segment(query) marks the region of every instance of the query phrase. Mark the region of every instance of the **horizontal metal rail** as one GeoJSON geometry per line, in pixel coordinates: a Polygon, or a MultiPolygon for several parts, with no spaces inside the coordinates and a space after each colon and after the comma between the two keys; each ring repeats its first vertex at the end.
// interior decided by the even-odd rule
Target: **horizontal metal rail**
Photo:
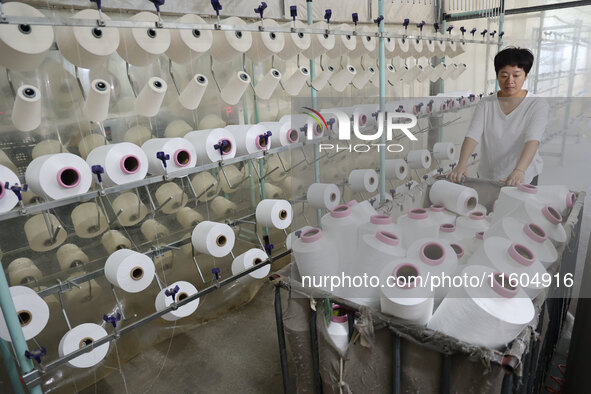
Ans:
{"type": "MultiPolygon", "coordinates": [[[[58,200],[54,200],[33,205],[27,206],[23,209],[16,209],[6,212],[0,214],[0,221],[11,219],[17,217],[41,212],[78,202],[90,200],[98,197],[121,192],[161,182],[168,178],[163,175],[151,177],[145,179],[111,187],[100,190],[95,190],[82,194],[58,200]]],[[[169,173],[167,177],[182,177],[228,165],[239,163],[251,159],[262,158],[269,155],[292,149],[300,148],[306,145],[322,142],[329,139],[329,137],[323,137],[309,141],[271,149],[220,161],[206,164],[169,173]]]]}
{"type": "Polygon", "coordinates": [[[321,34],[382,37],[429,40],[439,40],[480,44],[499,44],[496,39],[491,41],[472,39],[461,37],[450,37],[443,34],[432,35],[424,34],[418,35],[389,32],[347,30],[333,29],[329,27],[325,29],[313,28],[297,28],[282,26],[258,26],[253,24],[247,25],[229,25],[213,23],[209,24],[192,24],[173,21],[151,22],[124,20],[105,20],[83,19],[56,17],[27,17],[8,16],[0,22],[3,24],[22,25],[71,26],[110,28],[131,28],[164,29],[202,30],[223,31],[238,31],[261,32],[290,33],[321,34]]]}
{"type": "MultiPolygon", "coordinates": [[[[244,162],[248,160],[264,158],[270,155],[311,145],[333,140],[333,136],[326,136],[303,142],[257,152],[250,154],[201,165],[172,172],[166,176],[162,175],[146,178],[145,179],[111,187],[100,190],[95,190],[82,194],[62,199],[49,201],[27,206],[23,209],[19,207],[7,212],[0,213],[0,222],[22,216],[38,213],[68,205],[74,203],[91,200],[101,196],[127,191],[136,188],[161,182],[168,179],[167,177],[183,177],[233,164],[244,162]]],[[[442,111],[438,111],[431,114],[423,114],[418,116],[419,119],[446,113],[453,113],[473,107],[473,105],[457,108],[442,111]]]]}

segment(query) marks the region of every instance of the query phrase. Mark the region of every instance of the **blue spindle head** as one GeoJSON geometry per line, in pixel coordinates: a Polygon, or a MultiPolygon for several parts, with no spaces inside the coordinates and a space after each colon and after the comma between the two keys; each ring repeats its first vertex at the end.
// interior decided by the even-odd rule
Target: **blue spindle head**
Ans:
{"type": "Polygon", "coordinates": [[[483,39],[488,31],[489,30],[485,29],[481,32],[480,31],[480,35],[484,36],[483,37],[483,39]]]}
{"type": "Polygon", "coordinates": [[[396,192],[395,189],[390,189],[389,192],[394,199],[394,197],[396,192]]]}
{"type": "Polygon", "coordinates": [[[355,26],[357,26],[359,19],[358,13],[352,13],[352,20],[355,26]]]}
{"type": "Polygon", "coordinates": [[[333,125],[336,123],[336,119],[335,118],[331,118],[327,120],[327,124],[332,132],[333,129],[333,125]]]}
{"type": "Polygon", "coordinates": [[[470,33],[473,37],[477,31],[477,29],[475,26],[473,29],[471,29],[470,33]]]}
{"type": "Polygon", "coordinates": [[[272,135],[272,131],[268,131],[260,135],[259,136],[259,145],[263,147],[267,147],[269,143],[269,140],[272,135]]]}
{"type": "Polygon", "coordinates": [[[290,15],[294,23],[297,16],[297,6],[290,6],[290,15]]]}
{"type": "Polygon", "coordinates": [[[437,172],[441,175],[444,170],[443,168],[438,168],[437,172]]]}
{"type": "Polygon", "coordinates": [[[214,267],[211,271],[215,277],[216,280],[219,280],[220,278],[220,273],[221,271],[219,267],[214,267]]]}
{"type": "Polygon", "coordinates": [[[180,290],[180,287],[177,285],[173,288],[165,290],[165,296],[170,297],[173,299],[174,302],[176,295],[180,290]]]}
{"type": "Polygon", "coordinates": [[[405,29],[407,29],[409,24],[410,24],[410,19],[406,18],[405,18],[403,22],[403,25],[405,29]]]}
{"type": "Polygon", "coordinates": [[[376,23],[378,27],[379,27],[381,23],[384,19],[384,16],[383,15],[379,15],[377,19],[374,19],[374,23],[376,23]]]}
{"type": "Polygon", "coordinates": [[[462,27],[461,25],[460,30],[462,34],[462,37],[466,31],[467,31],[465,27],[463,25],[462,27]]]}
{"type": "Polygon", "coordinates": [[[294,233],[296,237],[300,238],[302,233],[302,231],[300,230],[296,231],[294,232],[296,233],[294,233]]]}
{"type": "Polygon", "coordinates": [[[324,18],[329,25],[330,21],[330,20],[332,16],[332,10],[330,9],[326,9],[325,11],[324,18]]]}
{"type": "Polygon", "coordinates": [[[418,24],[417,23],[417,28],[419,28],[422,33],[423,29],[423,28],[426,23],[424,20],[422,21],[418,24]]]}
{"type": "Polygon", "coordinates": [[[505,32],[503,31],[502,30],[499,34],[499,38],[502,38],[504,36],[505,32]]]}
{"type": "Polygon", "coordinates": [[[423,175],[422,179],[425,180],[427,180],[429,176],[426,174],[424,175],[423,175]]]}
{"type": "Polygon", "coordinates": [[[211,0],[211,4],[213,8],[216,13],[216,14],[219,18],[220,11],[222,10],[222,6],[219,0],[211,0]]]}
{"type": "Polygon", "coordinates": [[[268,255],[270,255],[271,254],[273,249],[274,249],[274,245],[272,244],[269,244],[265,245],[265,250],[268,255]]]}
{"type": "Polygon", "coordinates": [[[451,33],[454,28],[453,24],[452,26],[451,24],[448,28],[447,26],[446,32],[447,30],[448,34],[452,34],[451,33]]]}
{"type": "Polygon", "coordinates": [[[439,33],[438,32],[440,28],[439,23],[435,22],[437,23],[434,23],[433,25],[435,32],[435,33],[439,33]]]}
{"type": "Polygon", "coordinates": [[[170,155],[166,154],[162,151],[160,151],[156,153],[156,155],[157,159],[161,160],[163,164],[164,168],[167,168],[167,161],[170,160],[170,155]]]}
{"type": "Polygon", "coordinates": [[[102,6],[101,4],[101,0],[89,0],[92,2],[96,3],[97,7],[97,10],[101,10],[102,6]]]}
{"type": "Polygon", "coordinates": [[[35,360],[40,366],[42,357],[46,356],[47,352],[46,348],[42,346],[41,349],[35,349],[30,351],[28,350],[25,351],[25,357],[29,359],[30,360],[35,360]]]}
{"type": "Polygon", "coordinates": [[[104,168],[100,165],[93,165],[91,168],[92,173],[94,173],[97,177],[99,183],[103,182],[102,181],[102,175],[104,172],[104,168]]]}
{"type": "Polygon", "coordinates": [[[266,2],[261,2],[261,4],[256,8],[254,10],[255,13],[259,14],[261,19],[263,18],[263,16],[264,12],[267,7],[267,6],[266,2]]]}
{"type": "Polygon", "coordinates": [[[223,155],[224,153],[224,152],[230,143],[228,140],[224,139],[225,140],[222,140],[217,144],[214,145],[214,149],[220,151],[220,155],[223,155]]]}
{"type": "Polygon", "coordinates": [[[111,315],[106,315],[106,313],[103,317],[103,320],[107,323],[109,323],[113,325],[113,329],[117,327],[117,322],[119,322],[120,321],[122,316],[121,315],[120,313],[115,314],[111,315]]]}
{"type": "Polygon", "coordinates": [[[25,184],[22,186],[18,184],[10,185],[8,181],[4,184],[4,188],[7,190],[11,190],[17,197],[19,201],[22,201],[22,192],[26,192],[28,189],[28,184],[25,184]]]}
{"type": "Polygon", "coordinates": [[[160,6],[164,5],[165,1],[166,0],[148,0],[153,3],[155,7],[157,12],[160,12],[160,6]]]}

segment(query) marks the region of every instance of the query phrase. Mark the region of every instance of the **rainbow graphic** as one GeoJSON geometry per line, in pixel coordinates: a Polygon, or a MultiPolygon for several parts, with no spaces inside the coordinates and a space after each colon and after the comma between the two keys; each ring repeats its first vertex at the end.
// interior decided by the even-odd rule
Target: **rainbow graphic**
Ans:
{"type": "Polygon", "coordinates": [[[309,107],[303,107],[304,110],[310,111],[312,112],[305,112],[305,114],[311,117],[315,120],[322,130],[328,130],[328,126],[326,121],[324,117],[317,111],[309,107]]]}

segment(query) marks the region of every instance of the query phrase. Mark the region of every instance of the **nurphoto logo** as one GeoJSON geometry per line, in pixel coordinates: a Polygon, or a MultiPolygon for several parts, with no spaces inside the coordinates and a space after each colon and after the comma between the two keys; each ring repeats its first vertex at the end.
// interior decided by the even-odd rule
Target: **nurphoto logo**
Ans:
{"type": "MultiPolygon", "coordinates": [[[[334,150],[339,151],[346,150],[350,152],[368,152],[373,149],[377,149],[378,153],[382,148],[394,153],[402,152],[405,148],[399,143],[379,143],[385,129],[386,141],[392,141],[395,130],[399,130],[412,141],[417,141],[417,137],[409,130],[418,124],[417,117],[413,114],[402,112],[385,112],[378,111],[372,116],[376,121],[372,125],[361,130],[362,125],[367,125],[366,115],[360,115],[359,111],[354,111],[352,116],[344,111],[334,109],[317,111],[308,107],[303,107],[304,113],[314,119],[320,129],[329,131],[329,123],[334,134],[334,126],[339,141],[348,141],[352,140],[352,135],[358,139],[367,143],[342,145],[330,143],[319,143],[319,150],[334,150]],[[378,141],[378,143],[370,143],[372,141],[378,141]]],[[[307,139],[313,140],[313,133],[307,133],[307,139]]]]}

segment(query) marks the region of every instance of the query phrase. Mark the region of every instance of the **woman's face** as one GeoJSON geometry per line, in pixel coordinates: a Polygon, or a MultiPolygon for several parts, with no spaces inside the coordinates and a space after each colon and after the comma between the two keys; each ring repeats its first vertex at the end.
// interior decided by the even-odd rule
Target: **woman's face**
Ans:
{"type": "Polygon", "coordinates": [[[511,97],[516,95],[520,93],[523,85],[526,79],[527,75],[523,69],[516,66],[512,66],[508,65],[500,69],[497,75],[497,78],[502,95],[506,97],[511,97]]]}

